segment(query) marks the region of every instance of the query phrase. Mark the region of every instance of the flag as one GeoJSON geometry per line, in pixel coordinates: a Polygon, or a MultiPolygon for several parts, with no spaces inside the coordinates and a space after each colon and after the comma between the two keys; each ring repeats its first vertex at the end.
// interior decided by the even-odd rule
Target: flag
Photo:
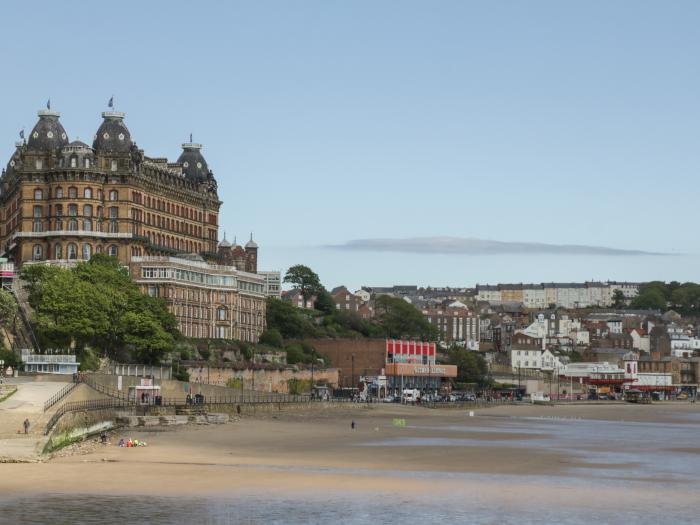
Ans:
{"type": "Polygon", "coordinates": [[[22,129],[21,131],[20,129],[19,135],[21,139],[24,139],[25,137],[24,133],[24,129],[22,129]]]}
{"type": "Polygon", "coordinates": [[[190,144],[191,143],[193,142],[193,138],[192,133],[190,133],[189,140],[190,144]]]}
{"type": "Polygon", "coordinates": [[[114,107],[114,103],[113,96],[109,98],[108,105],[109,108],[113,108],[114,107]]]}
{"type": "Polygon", "coordinates": [[[47,110],[50,110],[51,109],[50,98],[47,101],[46,106],[47,110]]]}

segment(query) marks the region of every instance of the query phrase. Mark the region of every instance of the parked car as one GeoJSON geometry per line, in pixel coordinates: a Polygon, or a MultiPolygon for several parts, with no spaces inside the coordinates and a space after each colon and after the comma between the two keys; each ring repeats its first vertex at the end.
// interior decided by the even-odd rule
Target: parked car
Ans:
{"type": "Polygon", "coordinates": [[[384,398],[383,397],[383,402],[388,403],[392,403],[395,401],[394,396],[389,395],[384,398]]]}

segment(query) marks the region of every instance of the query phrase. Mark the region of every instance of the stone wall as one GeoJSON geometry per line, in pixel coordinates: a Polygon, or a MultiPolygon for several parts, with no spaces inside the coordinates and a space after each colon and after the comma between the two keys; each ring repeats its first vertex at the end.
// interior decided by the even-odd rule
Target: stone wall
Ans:
{"type": "Polygon", "coordinates": [[[310,386],[312,379],[315,384],[327,384],[334,388],[339,386],[339,372],[338,368],[315,369],[312,374],[311,369],[297,370],[291,368],[277,369],[251,369],[237,370],[232,367],[220,366],[197,366],[191,365],[186,367],[194,389],[207,385],[230,386],[244,390],[252,390],[277,393],[289,393],[289,380],[303,381],[310,386]]]}

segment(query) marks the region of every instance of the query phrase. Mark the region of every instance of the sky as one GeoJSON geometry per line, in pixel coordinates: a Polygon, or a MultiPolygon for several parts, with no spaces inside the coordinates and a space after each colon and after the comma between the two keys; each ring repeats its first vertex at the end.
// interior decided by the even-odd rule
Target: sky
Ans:
{"type": "Polygon", "coordinates": [[[4,7],[0,46],[0,164],[7,164],[21,128],[28,134],[49,97],[71,140],[91,141],[111,95],[138,145],[150,156],[176,159],[190,134],[204,146],[203,153],[219,184],[221,236],[246,242],[252,232],[259,246],[260,269],[285,270],[296,263],[311,266],[328,287],[405,284],[470,287],[477,283],[601,280],[699,280],[698,219],[700,141],[700,3],[693,1],[595,0],[579,1],[319,1],[171,2],[16,2],[4,7]]]}

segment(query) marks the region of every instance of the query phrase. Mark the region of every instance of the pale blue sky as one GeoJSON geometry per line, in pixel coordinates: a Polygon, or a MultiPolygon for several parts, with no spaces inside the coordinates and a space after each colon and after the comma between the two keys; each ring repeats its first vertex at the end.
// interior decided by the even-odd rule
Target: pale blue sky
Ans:
{"type": "Polygon", "coordinates": [[[700,3],[676,1],[485,2],[323,1],[177,2],[30,2],[4,5],[0,43],[0,155],[5,165],[21,127],[30,130],[49,95],[71,139],[90,141],[112,94],[134,138],[148,155],[175,158],[191,131],[217,177],[223,202],[221,223],[228,236],[246,237],[252,229],[261,247],[261,267],[283,270],[298,262],[314,267],[328,286],[344,283],[351,286],[407,283],[464,286],[487,282],[602,279],[700,279],[697,224],[700,122],[700,3]],[[463,241],[459,250],[445,250],[435,236],[614,248],[679,255],[604,255],[595,251],[573,254],[564,249],[482,253],[463,241]],[[387,239],[387,250],[375,248],[383,241],[356,242],[343,249],[329,247],[353,240],[387,239]],[[405,251],[405,238],[424,238],[405,251]],[[439,254],[420,254],[420,245],[439,254]]]}

